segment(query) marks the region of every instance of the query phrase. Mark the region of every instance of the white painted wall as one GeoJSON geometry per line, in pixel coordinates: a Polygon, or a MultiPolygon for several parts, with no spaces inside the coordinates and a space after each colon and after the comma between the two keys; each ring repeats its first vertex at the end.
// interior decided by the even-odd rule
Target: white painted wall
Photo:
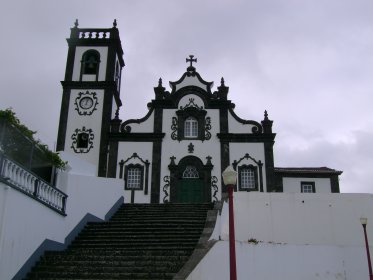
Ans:
{"type": "Polygon", "coordinates": [[[201,88],[206,91],[207,91],[207,86],[201,83],[196,76],[189,76],[191,77],[186,76],[183,81],[179,84],[176,85],[176,91],[186,86],[196,86],[201,88]]]}
{"type": "Polygon", "coordinates": [[[331,193],[331,183],[330,178],[288,178],[284,177],[283,180],[283,192],[288,193],[300,193],[301,191],[301,182],[314,182],[315,184],[315,192],[318,193],[331,193]]]}
{"type": "MultiPolygon", "coordinates": [[[[362,243],[358,246],[309,245],[274,244],[260,243],[256,245],[242,242],[236,242],[237,280],[269,280],[273,279],[286,280],[330,280],[340,279],[346,280],[369,279],[365,248],[362,243]]],[[[225,280],[229,279],[229,246],[228,241],[218,241],[189,276],[186,280],[225,280]]]]}
{"type": "MultiPolygon", "coordinates": [[[[107,57],[108,47],[94,47],[88,46],[90,47],[82,46],[77,46],[76,48],[74,62],[73,76],[72,79],[74,81],[79,81],[80,77],[81,62],[83,54],[88,50],[92,49],[97,51],[100,53],[100,57],[99,74],[98,81],[105,81],[106,73],[107,61],[107,57]]],[[[88,81],[91,80],[88,76],[92,76],[90,75],[84,75],[86,76],[84,80],[88,81]]],[[[95,75],[93,75],[95,79],[95,75]]]]}
{"type": "Polygon", "coordinates": [[[76,109],[75,100],[78,96],[78,92],[85,92],[88,90],[71,90],[70,98],[70,102],[66,132],[65,151],[75,154],[84,160],[96,166],[96,175],[97,173],[98,164],[99,156],[99,152],[101,132],[102,110],[104,96],[104,90],[90,89],[89,92],[95,92],[98,100],[98,104],[95,111],[93,111],[92,115],[79,115],[76,109]],[[71,148],[73,140],[71,138],[75,131],[75,129],[82,129],[84,125],[85,129],[92,129],[94,135],[93,144],[93,148],[87,153],[75,153],[73,149],[71,148]]]}
{"type": "Polygon", "coordinates": [[[247,133],[251,134],[252,132],[253,125],[247,124],[243,124],[239,122],[233,117],[229,111],[228,112],[228,119],[229,133],[247,133]]]}
{"type": "Polygon", "coordinates": [[[194,99],[193,102],[195,104],[201,108],[201,107],[205,108],[203,100],[197,95],[193,94],[188,94],[180,99],[178,104],[178,108],[182,107],[180,106],[184,107],[190,103],[190,99],[194,99]]]}
{"type": "Polygon", "coordinates": [[[11,279],[46,238],[55,241],[63,243],[65,238],[87,213],[97,216],[99,218],[104,219],[105,215],[123,194],[122,181],[115,179],[100,178],[89,176],[76,175],[65,173],[59,175],[58,186],[68,194],[66,209],[67,216],[65,218],[29,197],[11,188],[4,184],[0,183],[0,279],[5,280],[11,279]]]}
{"type": "Polygon", "coordinates": [[[153,112],[146,121],[143,122],[138,124],[136,123],[130,123],[129,125],[131,128],[131,133],[137,132],[146,133],[146,132],[150,133],[154,132],[154,128],[153,130],[154,124],[154,112],[153,112]]]}
{"type": "MultiPolygon", "coordinates": [[[[283,193],[250,193],[240,192],[234,193],[236,236],[237,241],[246,241],[251,238],[266,242],[283,243],[301,245],[307,244],[318,245],[347,245],[356,246],[361,244],[361,233],[362,227],[359,220],[361,216],[366,216],[371,222],[368,226],[372,232],[371,241],[373,243],[373,194],[311,194],[295,193],[291,194],[283,193]]],[[[224,241],[228,239],[228,208],[225,204],[222,212],[221,237],[224,241]]]]}
{"type": "MultiPolygon", "coordinates": [[[[257,280],[276,279],[296,280],[331,279],[368,279],[368,271],[364,240],[363,229],[360,223],[360,217],[364,216],[368,218],[367,228],[369,243],[373,245],[373,194],[325,194],[243,193],[234,193],[235,231],[238,279],[253,279],[257,280]],[[252,238],[260,242],[256,245],[247,241],[252,238]]],[[[215,245],[187,279],[189,280],[206,279],[229,280],[228,217],[228,204],[224,203],[223,210],[216,224],[212,238],[222,240],[215,245]]]]}

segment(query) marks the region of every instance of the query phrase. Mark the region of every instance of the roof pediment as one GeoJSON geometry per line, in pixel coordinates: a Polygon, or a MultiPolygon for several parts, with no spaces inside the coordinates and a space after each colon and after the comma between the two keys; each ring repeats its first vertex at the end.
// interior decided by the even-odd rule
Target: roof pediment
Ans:
{"type": "Polygon", "coordinates": [[[172,94],[181,89],[182,88],[189,86],[195,86],[200,88],[209,93],[211,93],[211,89],[213,85],[213,82],[208,82],[203,79],[198,72],[196,72],[194,67],[193,66],[191,70],[189,66],[188,69],[193,71],[188,71],[184,73],[180,79],[174,82],[169,82],[171,89],[172,89],[171,94],[172,94]]]}

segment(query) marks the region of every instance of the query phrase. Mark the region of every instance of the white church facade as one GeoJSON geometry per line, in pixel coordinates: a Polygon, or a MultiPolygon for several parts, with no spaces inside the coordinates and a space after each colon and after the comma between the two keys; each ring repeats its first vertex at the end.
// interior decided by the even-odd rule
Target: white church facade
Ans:
{"type": "Polygon", "coordinates": [[[77,24],[71,29],[65,79],[62,83],[63,91],[57,150],[72,153],[94,165],[98,176],[123,179],[126,202],[143,203],[188,202],[209,202],[218,201],[226,191],[221,179],[221,173],[228,165],[232,165],[238,171],[238,182],[235,191],[335,193],[339,192],[338,176],[343,172],[328,168],[275,168],[274,163],[273,147],[276,134],[272,132],[272,122],[265,110],[263,119],[259,121],[242,119],[234,111],[235,105],[228,97],[229,90],[223,78],[215,91],[212,82],[206,82],[196,70],[197,59],[191,54],[186,60],[188,66],[185,73],[176,82],[170,82],[170,91],[166,90],[161,78],[154,90],[155,98],[148,103],[148,113],[140,119],[119,120],[119,110],[126,110],[127,102],[122,107],[121,86],[121,73],[124,66],[123,51],[115,22],[113,29],[80,29],[77,24]]]}
{"type": "MultiPolygon", "coordinates": [[[[229,99],[229,89],[222,77],[216,88],[197,72],[197,60],[193,55],[187,58],[186,71],[167,89],[160,78],[154,89],[154,97],[148,104],[148,113],[138,119],[120,120],[119,111],[134,105],[125,103],[126,97],[121,95],[121,76],[125,65],[119,32],[115,20],[112,28],[80,28],[77,21],[68,40],[68,51],[65,77],[62,83],[63,90],[57,142],[57,148],[63,160],[68,161],[66,169],[58,171],[52,183],[39,178],[0,150],[0,279],[24,279],[36,264],[48,255],[60,255],[54,262],[62,270],[45,279],[66,278],[63,273],[83,273],[74,279],[89,277],[88,272],[96,271],[96,279],[115,279],[99,273],[106,269],[114,271],[116,279],[153,279],[222,280],[229,279],[229,225],[227,191],[222,181],[222,171],[231,164],[238,173],[238,181],[233,192],[237,279],[280,279],[295,280],[368,279],[367,257],[360,217],[368,218],[367,241],[373,243],[373,194],[342,194],[339,189],[339,176],[343,172],[327,167],[276,167],[274,158],[275,130],[267,111],[257,120],[246,120],[236,115],[234,103],[229,99]],[[210,206],[200,224],[202,228],[183,266],[169,278],[120,276],[126,266],[132,269],[136,263],[128,251],[153,254],[131,246],[142,238],[146,245],[161,247],[176,235],[164,235],[164,227],[182,231],[184,226],[174,226],[181,221],[193,226],[188,217],[188,212],[176,217],[171,215],[172,222],[162,224],[155,218],[155,227],[161,230],[163,240],[153,240],[154,231],[146,229],[139,234],[126,231],[126,226],[143,221],[152,217],[148,212],[141,212],[144,207],[165,209],[177,205],[194,207],[204,205],[210,206]],[[65,254],[73,266],[65,271],[61,265],[65,250],[76,250],[79,256],[65,254]],[[107,227],[111,239],[121,240],[118,245],[103,239],[102,227],[107,227]],[[124,219],[118,211],[130,212],[138,207],[136,215],[124,219]],[[89,244],[95,237],[106,248],[96,249],[89,244]],[[91,226],[99,230],[91,232],[85,242],[81,234],[91,226]],[[78,240],[88,243],[88,247],[71,248],[78,240]],[[93,258],[95,252],[98,258],[87,268],[87,258],[93,258]],[[100,260],[109,257],[107,269],[100,260]],[[123,224],[111,225],[121,219],[123,224]]],[[[173,248],[154,258],[162,258],[179,250],[173,248]]],[[[155,210],[155,214],[166,216],[171,212],[155,210]]],[[[140,272],[155,264],[147,261],[140,272]]]]}

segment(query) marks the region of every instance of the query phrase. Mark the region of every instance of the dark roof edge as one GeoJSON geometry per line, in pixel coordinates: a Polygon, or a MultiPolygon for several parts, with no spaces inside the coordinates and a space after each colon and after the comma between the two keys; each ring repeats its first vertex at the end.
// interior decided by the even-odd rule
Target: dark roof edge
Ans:
{"type": "Polygon", "coordinates": [[[275,173],[297,174],[333,174],[340,175],[344,172],[326,167],[275,167],[274,169],[275,173]]]}

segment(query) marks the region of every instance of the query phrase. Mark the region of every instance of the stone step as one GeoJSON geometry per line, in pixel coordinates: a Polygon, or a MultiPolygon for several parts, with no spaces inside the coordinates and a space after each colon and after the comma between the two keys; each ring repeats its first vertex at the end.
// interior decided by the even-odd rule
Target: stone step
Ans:
{"type": "Polygon", "coordinates": [[[149,273],[145,272],[141,273],[119,273],[85,272],[80,273],[74,272],[67,272],[61,271],[57,274],[54,272],[48,272],[36,272],[30,273],[29,279],[59,279],[102,279],[133,279],[131,280],[140,279],[172,279],[176,273],[149,273]]]}
{"type": "Polygon", "coordinates": [[[169,250],[163,249],[144,249],[140,250],[136,249],[128,249],[120,250],[117,248],[103,248],[77,248],[73,249],[69,249],[65,251],[46,251],[43,257],[50,258],[56,258],[61,259],[65,258],[72,259],[79,259],[83,258],[90,259],[95,259],[100,258],[105,259],[109,259],[114,257],[118,259],[129,257],[133,258],[143,256],[147,258],[162,257],[168,257],[175,256],[179,257],[188,256],[192,253],[192,250],[178,249],[169,250]]]}
{"type": "Polygon", "coordinates": [[[151,204],[123,204],[109,221],[100,223],[88,223],[81,232],[65,251],[57,252],[46,252],[29,274],[27,279],[59,279],[90,280],[97,279],[122,279],[143,280],[147,279],[158,280],[172,279],[177,272],[189,258],[197,244],[205,224],[207,210],[212,209],[212,204],[163,204],[159,205],[151,204]]]}

